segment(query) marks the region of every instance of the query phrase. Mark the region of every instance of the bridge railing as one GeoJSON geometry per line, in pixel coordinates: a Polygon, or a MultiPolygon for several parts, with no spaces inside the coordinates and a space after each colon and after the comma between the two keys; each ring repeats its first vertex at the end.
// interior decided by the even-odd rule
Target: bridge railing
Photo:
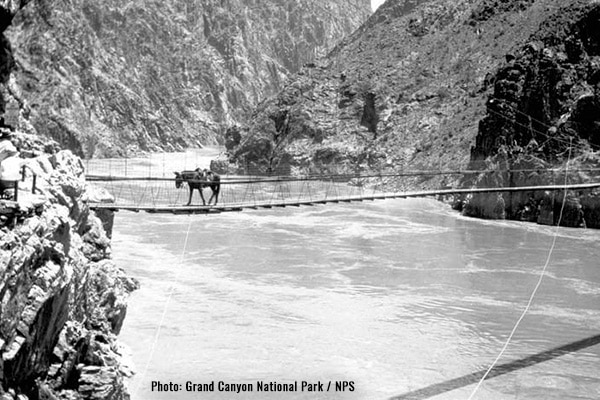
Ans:
{"type": "MultiPolygon", "coordinates": [[[[220,181],[219,205],[236,206],[257,206],[306,203],[325,201],[348,200],[364,198],[383,193],[385,187],[384,176],[368,176],[330,175],[332,176],[295,178],[289,177],[226,177],[220,181]]],[[[185,181],[179,190],[175,185],[175,179],[167,178],[144,178],[87,176],[89,181],[104,188],[115,197],[115,206],[151,206],[158,207],[187,205],[189,197],[189,186],[185,181]]],[[[192,193],[192,205],[203,205],[202,201],[196,189],[192,193]]],[[[207,187],[203,189],[204,198],[207,203],[213,192],[207,187]]]]}
{"type": "MultiPolygon", "coordinates": [[[[459,170],[435,171],[415,170],[399,172],[364,175],[360,174],[341,174],[294,176],[223,176],[220,185],[219,206],[243,207],[278,205],[301,205],[299,204],[378,198],[418,190],[433,189],[420,184],[424,182],[430,182],[432,177],[439,177],[443,180],[457,181],[469,177],[485,177],[481,182],[496,183],[498,187],[518,186],[520,179],[529,175],[538,175],[540,182],[549,182],[560,185],[568,175],[570,183],[582,183],[581,176],[600,176],[600,169],[589,168],[585,169],[551,169],[474,170],[459,170]],[[502,183],[495,178],[487,180],[485,176],[496,177],[504,177],[502,183]]],[[[87,180],[108,190],[115,198],[114,207],[177,207],[187,205],[189,197],[188,185],[184,183],[181,189],[175,189],[175,178],[157,177],[138,177],[95,175],[87,175],[87,180]]],[[[193,191],[191,205],[199,206],[203,204],[197,191],[193,191]]],[[[204,188],[204,198],[207,203],[212,193],[210,189],[204,188]]],[[[441,185],[436,189],[451,189],[452,185],[441,185]]]]}

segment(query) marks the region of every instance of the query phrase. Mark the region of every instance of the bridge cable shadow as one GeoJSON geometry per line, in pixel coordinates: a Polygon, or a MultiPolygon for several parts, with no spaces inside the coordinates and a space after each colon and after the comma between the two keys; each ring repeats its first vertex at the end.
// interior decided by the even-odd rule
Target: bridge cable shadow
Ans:
{"type": "MultiPolygon", "coordinates": [[[[496,366],[491,370],[485,380],[515,371],[574,352],[600,344],[600,335],[597,335],[548,350],[517,360],[496,366]]],[[[447,392],[476,383],[483,377],[487,370],[482,370],[477,372],[466,375],[428,386],[427,387],[392,397],[388,400],[418,400],[427,399],[443,393],[447,392]]]]}

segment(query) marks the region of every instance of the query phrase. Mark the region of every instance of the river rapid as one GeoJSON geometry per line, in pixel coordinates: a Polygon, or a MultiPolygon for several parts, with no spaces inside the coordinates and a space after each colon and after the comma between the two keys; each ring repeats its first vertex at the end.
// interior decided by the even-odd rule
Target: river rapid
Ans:
{"type": "MultiPolygon", "coordinates": [[[[132,399],[386,399],[488,368],[499,353],[533,291],[549,253],[555,234],[557,240],[544,279],[530,308],[501,360],[502,364],[600,334],[600,231],[549,227],[508,221],[485,221],[460,216],[441,203],[426,199],[411,199],[189,216],[119,212],[116,216],[112,242],[114,260],[141,283],[141,288],[132,295],[121,339],[131,350],[137,373],[129,382],[132,399]],[[297,392],[257,392],[257,382],[298,383],[297,392]],[[301,382],[333,382],[329,392],[301,392],[301,382]],[[218,383],[253,385],[254,392],[218,392],[218,383]],[[214,382],[214,392],[186,392],[186,381],[197,384],[214,382]],[[152,390],[152,382],[182,385],[177,392],[152,390]],[[353,391],[334,392],[335,381],[352,382],[353,391]]],[[[473,398],[480,399],[600,399],[600,345],[595,345],[487,380],[473,398]]],[[[433,399],[468,399],[477,381],[468,381],[466,386],[436,395],[433,399]]]]}

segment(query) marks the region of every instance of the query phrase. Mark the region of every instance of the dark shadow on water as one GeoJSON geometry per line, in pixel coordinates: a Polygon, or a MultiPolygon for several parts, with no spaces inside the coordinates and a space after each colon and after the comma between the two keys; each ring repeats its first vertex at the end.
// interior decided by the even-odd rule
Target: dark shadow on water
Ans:
{"type": "MultiPolygon", "coordinates": [[[[485,380],[511,372],[562,356],[563,355],[596,345],[600,343],[600,335],[597,335],[559,347],[544,351],[527,357],[494,367],[487,376],[485,380]]],[[[466,386],[477,383],[485,374],[487,370],[482,370],[477,372],[428,386],[424,388],[389,398],[391,400],[416,400],[425,399],[466,386]]]]}

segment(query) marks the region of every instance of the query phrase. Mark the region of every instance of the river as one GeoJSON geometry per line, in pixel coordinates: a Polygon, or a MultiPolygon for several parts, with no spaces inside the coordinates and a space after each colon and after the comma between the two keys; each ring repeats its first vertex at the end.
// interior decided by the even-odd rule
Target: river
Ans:
{"type": "MultiPolygon", "coordinates": [[[[113,255],[117,263],[141,282],[141,288],[132,295],[121,339],[130,348],[137,372],[129,383],[132,399],[386,399],[488,368],[501,349],[533,291],[549,253],[555,233],[558,237],[544,278],[530,309],[501,359],[501,364],[600,334],[600,231],[549,227],[508,221],[484,221],[460,216],[441,203],[426,199],[411,199],[189,216],[118,212],[113,233],[113,255]],[[257,381],[285,383],[334,383],[329,392],[300,391],[277,393],[257,392],[257,381]],[[236,385],[252,383],[254,392],[218,392],[218,382],[236,385]],[[214,392],[186,392],[185,383],[216,383],[214,392]],[[152,382],[182,385],[179,392],[152,391],[152,382]],[[335,381],[352,382],[353,391],[334,392],[335,381]]],[[[485,381],[473,399],[600,399],[600,345],[594,345],[485,381]]],[[[468,399],[475,382],[437,395],[432,399],[468,399]]]]}

